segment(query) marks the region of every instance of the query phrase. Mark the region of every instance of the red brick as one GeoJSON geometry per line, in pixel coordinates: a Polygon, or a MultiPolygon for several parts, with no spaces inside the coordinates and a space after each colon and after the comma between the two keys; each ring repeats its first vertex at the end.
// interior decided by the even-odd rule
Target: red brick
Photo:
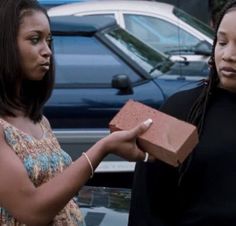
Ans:
{"type": "Polygon", "coordinates": [[[111,121],[109,124],[109,127],[111,132],[119,130],[128,130],[143,122],[149,118],[153,120],[151,127],[143,134],[138,138],[138,144],[140,148],[144,151],[149,153],[156,158],[174,166],[177,166],[184,161],[194,148],[198,142],[198,137],[197,128],[193,125],[161,112],[157,110],[138,102],[131,100],[129,100],[120,110],[117,114],[111,121]]]}

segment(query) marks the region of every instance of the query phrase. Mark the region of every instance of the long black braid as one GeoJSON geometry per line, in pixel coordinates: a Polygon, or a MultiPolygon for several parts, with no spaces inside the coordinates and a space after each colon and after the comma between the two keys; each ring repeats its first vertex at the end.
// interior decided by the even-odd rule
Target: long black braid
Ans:
{"type": "MultiPolygon", "coordinates": [[[[215,35],[213,43],[212,51],[211,56],[209,62],[210,71],[209,74],[208,79],[203,81],[204,85],[204,87],[202,91],[199,96],[193,104],[187,117],[186,121],[191,123],[197,126],[199,137],[202,135],[202,131],[203,129],[206,112],[211,99],[212,94],[214,93],[219,83],[219,79],[217,73],[214,56],[214,53],[217,40],[217,32],[220,24],[225,14],[230,10],[235,7],[236,9],[236,0],[232,0],[232,1],[227,2],[219,14],[219,16],[216,23],[215,30],[215,35]]],[[[184,163],[180,165],[179,170],[179,179],[178,184],[180,184],[183,177],[190,165],[194,154],[194,152],[192,152],[192,153],[184,163]]]]}

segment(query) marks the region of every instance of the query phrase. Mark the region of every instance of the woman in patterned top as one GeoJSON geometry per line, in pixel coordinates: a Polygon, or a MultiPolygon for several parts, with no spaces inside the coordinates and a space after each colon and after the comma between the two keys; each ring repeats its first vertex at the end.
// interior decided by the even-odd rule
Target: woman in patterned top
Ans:
{"type": "Polygon", "coordinates": [[[0,0],[0,7],[0,123],[0,225],[36,225],[84,225],[80,211],[73,198],[88,179],[93,174],[93,170],[108,153],[113,153],[132,161],[144,159],[144,153],[136,147],[136,137],[147,130],[151,122],[149,119],[132,130],[112,133],[98,142],[72,164],[71,158],[61,148],[51,129],[47,120],[42,114],[43,105],[48,99],[52,91],[54,79],[52,51],[50,47],[51,37],[49,19],[45,10],[34,0],[0,0]]]}

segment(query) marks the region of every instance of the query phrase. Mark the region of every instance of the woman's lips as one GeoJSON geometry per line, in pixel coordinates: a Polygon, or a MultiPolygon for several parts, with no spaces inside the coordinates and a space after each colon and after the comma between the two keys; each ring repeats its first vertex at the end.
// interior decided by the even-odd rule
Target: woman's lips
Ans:
{"type": "Polygon", "coordinates": [[[236,76],[236,70],[234,68],[228,67],[222,67],[221,69],[220,67],[220,71],[222,74],[223,75],[227,77],[231,77],[236,76]]]}
{"type": "Polygon", "coordinates": [[[46,70],[49,70],[49,65],[42,65],[41,67],[46,70]]]}
{"type": "Polygon", "coordinates": [[[44,63],[46,64],[42,64],[41,63],[40,68],[46,71],[48,71],[50,67],[50,64],[48,63],[44,63]]]}

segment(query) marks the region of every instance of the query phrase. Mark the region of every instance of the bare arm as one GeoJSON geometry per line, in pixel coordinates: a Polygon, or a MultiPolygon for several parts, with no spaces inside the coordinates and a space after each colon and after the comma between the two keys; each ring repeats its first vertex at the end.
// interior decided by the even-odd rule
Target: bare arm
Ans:
{"type": "MultiPolygon", "coordinates": [[[[62,173],[56,176],[48,182],[37,188],[33,185],[28,176],[23,164],[20,160],[6,143],[2,134],[0,140],[0,176],[1,180],[0,187],[0,206],[6,209],[15,217],[20,221],[29,225],[47,225],[55,216],[78,191],[85,183],[88,179],[91,173],[90,166],[84,156],[81,156],[62,173]]],[[[136,141],[137,136],[146,131],[150,124],[142,124],[129,131],[115,132],[111,134],[99,141],[86,152],[94,168],[98,165],[107,154],[112,153],[116,154],[131,161],[135,161],[144,159],[144,153],[137,148],[136,141]]]]}

